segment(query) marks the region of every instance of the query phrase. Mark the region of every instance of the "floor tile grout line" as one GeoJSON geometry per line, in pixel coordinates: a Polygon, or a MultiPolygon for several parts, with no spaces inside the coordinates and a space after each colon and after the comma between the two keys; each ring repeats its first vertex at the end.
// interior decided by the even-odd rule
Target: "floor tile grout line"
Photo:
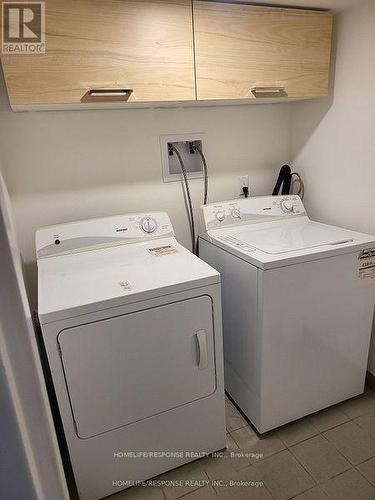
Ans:
{"type": "Polygon", "coordinates": [[[294,497],[289,497],[288,500],[292,500],[299,496],[300,495],[301,495],[317,487],[319,487],[319,484],[315,484],[313,487],[309,488],[307,488],[307,489],[300,492],[296,495],[292,496],[294,497]]]}
{"type": "MultiPolygon", "coordinates": [[[[178,496],[170,500],[178,500],[183,497],[196,491],[204,487],[205,486],[200,486],[188,492],[187,492],[180,496],[178,496]]],[[[172,469],[172,470],[166,472],[166,474],[171,473],[169,472],[174,472],[175,470],[182,469],[187,465],[194,463],[200,463],[201,459],[197,459],[192,462],[187,462],[189,463],[184,464],[176,469],[172,469]]],[[[205,469],[202,468],[202,471],[206,477],[205,481],[211,482],[211,480],[207,473],[205,469]]],[[[164,490],[165,488],[166,487],[162,487],[162,491],[164,496],[166,500],[168,500],[167,496],[164,490]]]]}
{"type": "Polygon", "coordinates": [[[352,463],[350,459],[343,454],[340,449],[338,449],[336,445],[325,436],[324,436],[331,444],[339,454],[343,456],[351,466],[353,469],[355,466],[356,465],[352,463]]]}
{"type": "Polygon", "coordinates": [[[293,500],[297,498],[298,498],[298,496],[304,493],[306,493],[313,490],[313,489],[318,488],[325,494],[321,488],[320,488],[319,484],[315,485],[313,487],[306,490],[293,496],[294,497],[291,497],[287,500],[293,500]]]}
{"type": "MultiPolygon", "coordinates": [[[[360,471],[359,472],[355,466],[354,466],[349,469],[332,478],[328,480],[321,484],[327,484],[332,479],[336,479],[340,476],[345,474],[352,470],[359,473],[366,481],[375,491],[375,486],[371,483],[369,482],[367,478],[363,476],[360,471]]],[[[330,496],[328,492],[327,492],[321,488],[326,495],[332,500],[336,500],[330,496]]]]}
{"type": "MultiPolygon", "coordinates": [[[[297,496],[302,494],[311,489],[312,489],[319,485],[318,484],[308,471],[306,469],[303,464],[301,464],[297,458],[291,453],[292,455],[296,460],[302,467],[310,478],[313,480],[314,484],[314,486],[310,488],[310,487],[305,490],[299,492],[298,494],[290,498],[294,498],[297,496]]],[[[274,454],[269,456],[264,459],[265,460],[268,458],[274,457],[278,454],[280,454],[286,451],[291,451],[287,448],[285,449],[280,451],[274,454]]],[[[270,493],[272,497],[272,498],[276,498],[272,495],[272,492],[266,487],[266,488],[270,493]]],[[[265,487],[266,485],[266,483],[264,481],[265,487]]]]}
{"type": "MultiPolygon", "coordinates": [[[[176,497],[173,499],[170,500],[178,500],[183,499],[190,495],[191,494],[204,488],[209,485],[204,485],[206,486],[201,486],[191,491],[187,492],[180,496],[176,497]]],[[[218,496],[215,489],[211,486],[214,491],[216,495],[217,496],[218,496]]],[[[208,480],[211,484],[211,479],[207,476],[208,478],[208,480]]]]}
{"type": "Polygon", "coordinates": [[[375,457],[375,455],[367,459],[362,462],[361,462],[354,467],[356,468],[360,467],[359,466],[364,464],[374,459],[375,457]]]}
{"type": "MultiPolygon", "coordinates": [[[[355,466],[354,468],[366,481],[366,482],[370,484],[374,489],[375,491],[375,485],[369,481],[367,477],[359,470],[358,466],[355,466]]],[[[373,459],[375,457],[373,457],[368,460],[357,465],[361,465],[366,462],[373,459]]]]}
{"type": "Polygon", "coordinates": [[[327,496],[328,500],[338,500],[336,499],[335,499],[327,492],[321,488],[325,495],[327,496]]]}
{"type": "MultiPolygon", "coordinates": [[[[255,462],[253,463],[249,463],[246,467],[242,468],[238,471],[233,470],[233,474],[237,473],[252,469],[259,462],[255,462]]],[[[261,479],[262,483],[263,483],[264,487],[269,494],[273,500],[277,500],[263,479],[261,479]]],[[[276,456],[279,453],[286,451],[285,449],[268,456],[262,460],[276,456]]],[[[215,487],[213,487],[215,491],[220,499],[222,498],[217,492],[215,487]]],[[[240,449],[241,452],[245,451],[240,449]]]]}
{"type": "MultiPolygon", "coordinates": [[[[354,467],[354,464],[343,454],[341,450],[338,449],[332,441],[328,439],[328,437],[323,434],[325,433],[322,433],[322,437],[331,445],[333,446],[333,447],[338,453],[341,456],[346,460],[351,467],[354,467]]],[[[344,425],[348,423],[349,422],[346,422],[341,425],[344,425]]],[[[336,428],[339,427],[341,426],[337,426],[336,428]]]]}
{"type": "MultiPolygon", "coordinates": [[[[290,452],[297,462],[297,463],[301,465],[301,466],[312,480],[313,480],[315,484],[314,487],[318,485],[319,484],[307,469],[304,465],[293,452],[293,451],[289,449],[290,452]]],[[[310,487],[309,489],[311,489],[310,487]]]]}
{"type": "MultiPolygon", "coordinates": [[[[273,430],[275,431],[268,431],[271,432],[275,432],[275,436],[280,440],[285,447],[285,449],[290,449],[290,448],[315,437],[320,434],[322,434],[323,433],[317,430],[317,434],[310,436],[290,445],[287,444],[278,434],[278,429],[273,430]]],[[[248,427],[252,430],[254,429],[249,425],[244,425],[246,426],[234,430],[229,432],[230,435],[234,432],[243,428],[248,427]]],[[[261,439],[262,439],[262,435],[257,434],[257,436],[261,439]]],[[[231,436],[236,442],[238,444],[234,437],[232,436],[231,436]]]]}
{"type": "Polygon", "coordinates": [[[258,438],[258,439],[262,440],[261,439],[268,437],[272,434],[276,434],[274,435],[286,446],[281,439],[277,435],[277,428],[273,430],[267,432],[263,434],[261,434],[255,430],[255,428],[249,423],[248,423],[244,426],[229,432],[229,434],[231,434],[241,429],[248,428],[253,432],[255,433],[258,438]]]}
{"type": "MultiPolygon", "coordinates": [[[[353,464],[334,447],[335,449],[342,458],[344,458],[347,463],[349,467],[346,470],[339,473],[335,474],[331,477],[328,479],[324,481],[317,481],[312,475],[306,468],[304,465],[298,458],[293,451],[294,450],[290,450],[293,455],[300,464],[312,478],[316,484],[316,486],[319,486],[324,483],[346,472],[351,469],[355,469],[354,468],[353,464]]],[[[331,442],[327,440],[329,444],[333,445],[332,444],[331,442]]],[[[318,436],[313,436],[313,437],[309,439],[312,439],[318,436]]]]}
{"type": "MultiPolygon", "coordinates": [[[[346,410],[341,410],[343,414],[349,418],[349,420],[355,421],[354,420],[356,419],[373,412],[375,411],[375,403],[370,403],[374,405],[374,408],[369,409],[365,411],[365,412],[353,417],[344,411],[346,410]]],[[[363,399],[372,399],[367,396],[363,399]]],[[[345,404],[345,400],[344,402],[337,404],[345,404]]],[[[350,401],[350,398],[349,400],[346,401],[350,401]]],[[[335,404],[334,406],[336,406],[335,404]]]]}
{"type": "Polygon", "coordinates": [[[357,417],[351,421],[356,425],[356,426],[364,432],[371,437],[372,437],[371,434],[370,434],[359,424],[354,420],[356,420],[362,417],[367,416],[371,413],[373,412],[368,412],[370,413],[367,413],[357,417]]]}
{"type": "MultiPolygon", "coordinates": [[[[267,457],[257,459],[257,461],[253,463],[250,463],[249,466],[255,465],[256,464],[271,457],[276,455],[288,449],[286,446],[285,448],[280,450],[276,452],[266,456],[267,457]]],[[[239,448],[240,450],[241,451],[246,453],[246,450],[243,450],[234,438],[232,435],[232,437],[239,448]]],[[[285,446],[283,442],[282,444],[285,446]]],[[[244,469],[247,468],[246,466],[244,469]]]]}
{"type": "MultiPolygon", "coordinates": [[[[340,451],[332,441],[330,441],[328,437],[323,434],[323,437],[328,440],[341,455],[351,464],[353,468],[354,468],[368,460],[370,460],[375,457],[375,455],[357,464],[351,463],[353,462],[340,451]]],[[[369,437],[373,440],[375,441],[375,439],[367,432],[353,420],[351,420],[340,425],[344,426],[350,422],[351,422],[369,437]]],[[[325,431],[328,432],[330,431],[325,431]]]]}
{"type": "Polygon", "coordinates": [[[235,429],[229,430],[227,427],[226,429],[229,434],[232,432],[239,430],[243,428],[248,427],[248,424],[244,424],[246,425],[239,427],[235,429]]]}
{"type": "MultiPolygon", "coordinates": [[[[348,415],[344,414],[347,419],[349,419],[344,422],[342,422],[338,424],[336,424],[324,430],[320,430],[314,423],[310,422],[308,423],[317,430],[317,434],[315,435],[322,434],[347,423],[352,420],[348,415]]],[[[307,419],[313,416],[314,415],[319,413],[319,411],[317,412],[313,413],[295,421],[293,421],[285,425],[292,425],[294,424],[300,420],[307,419]]],[[[315,436],[310,436],[310,437],[297,442],[292,445],[287,445],[288,447],[295,446],[295,445],[312,438],[315,436]]],[[[275,429],[276,433],[277,432],[285,426],[281,426],[281,427],[275,429]]],[[[332,408],[336,405],[332,406],[327,408],[332,408]]],[[[320,411],[325,411],[323,410],[325,409],[321,410],[320,411]]]]}
{"type": "MultiPolygon", "coordinates": [[[[349,417],[348,416],[348,420],[345,421],[338,424],[333,425],[333,426],[318,432],[320,432],[320,434],[326,433],[324,432],[329,432],[329,431],[341,426],[353,420],[349,417]]],[[[347,416],[346,414],[345,416],[347,416]]]]}
{"type": "Polygon", "coordinates": [[[273,500],[277,500],[275,496],[272,493],[272,492],[265,482],[265,481],[262,480],[262,482],[264,486],[264,487],[266,490],[270,495],[273,500]]]}
{"type": "Polygon", "coordinates": [[[283,443],[286,447],[288,449],[289,449],[302,443],[308,441],[308,440],[313,438],[319,435],[320,433],[318,432],[317,434],[310,436],[307,438],[301,439],[301,440],[294,443],[290,445],[286,444],[282,438],[279,438],[283,443]]]}
{"type": "MultiPolygon", "coordinates": [[[[347,473],[352,470],[355,470],[355,468],[353,465],[351,468],[347,470],[342,472],[339,474],[333,477],[335,478],[335,479],[347,473]]],[[[331,478],[321,483],[322,485],[327,483],[332,479],[334,478],[331,478]]]]}

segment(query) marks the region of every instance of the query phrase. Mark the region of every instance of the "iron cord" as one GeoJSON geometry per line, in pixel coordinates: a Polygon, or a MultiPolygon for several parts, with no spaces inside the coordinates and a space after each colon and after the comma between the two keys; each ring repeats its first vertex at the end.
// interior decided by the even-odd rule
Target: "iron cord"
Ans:
{"type": "Polygon", "coordinates": [[[291,176],[292,176],[292,184],[291,191],[293,194],[297,194],[303,201],[304,197],[305,191],[305,186],[303,181],[301,175],[296,172],[292,172],[291,176]],[[295,186],[298,185],[298,189],[295,193],[295,186]]]}
{"type": "Polygon", "coordinates": [[[305,187],[304,183],[300,174],[296,172],[292,172],[289,165],[283,165],[280,170],[278,178],[276,184],[272,193],[272,195],[279,195],[281,190],[281,195],[296,194],[303,200],[305,192],[305,187]],[[298,186],[298,188],[295,187],[298,186]]]}

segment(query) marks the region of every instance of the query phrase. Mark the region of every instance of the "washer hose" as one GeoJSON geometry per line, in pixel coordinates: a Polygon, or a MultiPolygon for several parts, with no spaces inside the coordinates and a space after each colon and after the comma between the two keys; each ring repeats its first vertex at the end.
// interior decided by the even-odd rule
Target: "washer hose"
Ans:
{"type": "Polygon", "coordinates": [[[171,143],[169,146],[169,152],[175,152],[180,164],[185,186],[186,194],[188,205],[188,212],[190,229],[192,246],[192,251],[195,255],[197,250],[196,246],[195,225],[194,218],[192,202],[191,197],[189,184],[188,180],[185,166],[183,161],[181,155],[177,149],[171,143]]]}
{"type": "Polygon", "coordinates": [[[202,161],[204,172],[204,200],[203,204],[205,205],[207,204],[208,192],[208,169],[206,160],[204,155],[202,151],[199,147],[194,144],[192,144],[192,149],[196,151],[200,156],[202,161]]]}

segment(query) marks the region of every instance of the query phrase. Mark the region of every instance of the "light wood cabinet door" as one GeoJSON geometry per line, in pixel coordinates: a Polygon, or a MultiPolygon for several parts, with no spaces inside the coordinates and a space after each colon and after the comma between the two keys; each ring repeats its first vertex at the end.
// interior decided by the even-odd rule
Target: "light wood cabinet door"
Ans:
{"type": "Polygon", "coordinates": [[[328,94],[332,27],[332,13],[326,12],[312,11],[199,1],[193,1],[193,10],[195,37],[195,53],[197,84],[197,96],[198,100],[211,99],[238,99],[242,98],[283,96],[294,97],[307,97],[322,96],[328,94]]]}
{"type": "Polygon", "coordinates": [[[191,0],[46,0],[46,53],[36,55],[2,55],[2,62],[11,105],[30,104],[56,104],[79,103],[89,89],[118,88],[133,89],[128,101],[174,101],[195,99],[192,11],[191,0]]]}

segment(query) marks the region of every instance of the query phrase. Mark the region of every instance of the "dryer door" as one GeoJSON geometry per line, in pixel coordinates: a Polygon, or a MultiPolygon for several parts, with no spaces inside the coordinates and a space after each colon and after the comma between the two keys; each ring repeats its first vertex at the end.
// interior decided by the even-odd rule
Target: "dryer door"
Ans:
{"type": "Polygon", "coordinates": [[[63,330],[58,337],[66,383],[78,436],[82,438],[88,438],[135,422],[159,413],[164,412],[212,394],[216,386],[212,310],[212,302],[210,296],[199,297],[63,330]]]}

